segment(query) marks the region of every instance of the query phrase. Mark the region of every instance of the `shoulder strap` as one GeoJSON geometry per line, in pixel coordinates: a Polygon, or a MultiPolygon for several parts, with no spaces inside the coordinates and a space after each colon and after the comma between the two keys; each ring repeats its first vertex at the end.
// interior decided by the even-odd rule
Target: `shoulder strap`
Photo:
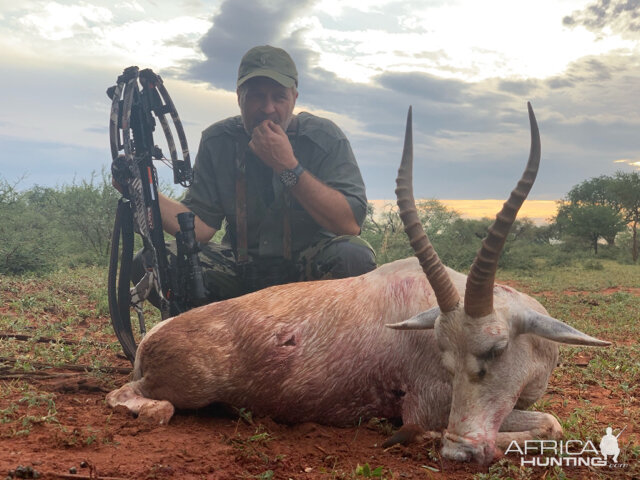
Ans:
{"type": "Polygon", "coordinates": [[[242,264],[247,263],[249,259],[248,254],[247,213],[246,188],[246,151],[247,147],[238,139],[236,142],[236,237],[237,263],[242,264]]]}
{"type": "MultiPolygon", "coordinates": [[[[287,260],[292,260],[292,242],[291,215],[291,192],[286,188],[284,192],[283,219],[283,257],[287,260]]],[[[289,138],[291,143],[294,155],[297,159],[296,151],[297,141],[299,134],[299,122],[295,115],[287,130],[287,134],[292,134],[289,138]]]]}

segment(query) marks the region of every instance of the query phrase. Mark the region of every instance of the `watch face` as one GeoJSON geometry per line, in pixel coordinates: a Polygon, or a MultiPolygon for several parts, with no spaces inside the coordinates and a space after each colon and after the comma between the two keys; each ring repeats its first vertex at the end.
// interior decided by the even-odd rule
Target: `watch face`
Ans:
{"type": "Polygon", "coordinates": [[[296,185],[298,181],[298,177],[294,171],[292,170],[284,170],[284,171],[280,173],[280,179],[284,186],[290,188],[296,185]]]}

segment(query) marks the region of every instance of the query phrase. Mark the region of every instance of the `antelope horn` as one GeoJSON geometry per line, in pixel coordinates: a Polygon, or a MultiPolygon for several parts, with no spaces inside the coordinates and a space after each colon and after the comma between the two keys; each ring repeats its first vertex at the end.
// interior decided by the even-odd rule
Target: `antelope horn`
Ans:
{"type": "Polygon", "coordinates": [[[529,159],[525,170],[520,180],[489,229],[487,237],[483,240],[482,245],[476,256],[467,279],[464,304],[465,312],[474,319],[490,314],[493,310],[493,290],[495,275],[499,258],[507,236],[521,206],[529,193],[537,175],[541,153],[539,131],[533,110],[529,102],[528,105],[531,134],[531,143],[529,159]]]}
{"type": "Polygon", "coordinates": [[[423,229],[417,213],[413,192],[412,172],[413,160],[412,121],[412,110],[410,106],[408,113],[404,145],[401,163],[396,181],[397,187],[395,191],[400,215],[411,245],[435,293],[438,304],[442,312],[448,312],[454,310],[460,299],[459,295],[442,263],[423,229]]]}

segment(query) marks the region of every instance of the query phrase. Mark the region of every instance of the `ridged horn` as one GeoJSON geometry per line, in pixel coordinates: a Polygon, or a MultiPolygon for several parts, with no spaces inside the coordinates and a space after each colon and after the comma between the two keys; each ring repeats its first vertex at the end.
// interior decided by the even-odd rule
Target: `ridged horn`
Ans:
{"type": "Polygon", "coordinates": [[[510,229],[515,220],[519,210],[530,191],[537,175],[541,153],[541,147],[538,127],[531,104],[527,102],[529,115],[531,134],[531,143],[529,159],[525,170],[520,180],[489,229],[487,237],[483,240],[482,245],[476,256],[467,279],[464,304],[465,312],[474,319],[490,314],[493,310],[493,288],[498,261],[510,229]]]}
{"type": "Polygon", "coordinates": [[[417,213],[413,191],[412,171],[413,165],[412,116],[412,108],[410,107],[408,113],[404,145],[401,163],[396,181],[397,187],[395,191],[400,215],[411,245],[429,282],[434,290],[439,307],[442,312],[448,312],[454,310],[460,299],[459,295],[442,263],[423,229],[417,213]]]}

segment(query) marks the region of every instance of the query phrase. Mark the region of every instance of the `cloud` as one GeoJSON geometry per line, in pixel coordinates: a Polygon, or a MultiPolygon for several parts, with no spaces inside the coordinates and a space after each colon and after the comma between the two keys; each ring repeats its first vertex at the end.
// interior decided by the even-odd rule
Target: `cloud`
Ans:
{"type": "Polygon", "coordinates": [[[443,103],[447,103],[458,104],[465,99],[467,92],[469,88],[467,83],[453,79],[448,79],[424,73],[410,72],[412,73],[386,73],[378,76],[376,80],[382,86],[397,92],[401,91],[413,95],[420,94],[423,99],[443,103]]]}
{"type": "Polygon", "coordinates": [[[86,4],[76,5],[65,5],[54,2],[49,2],[44,5],[41,10],[24,15],[19,21],[24,27],[34,30],[45,39],[55,41],[70,38],[80,33],[88,33],[92,26],[109,22],[113,17],[111,11],[106,8],[86,4]]]}
{"type": "Polygon", "coordinates": [[[235,83],[239,61],[247,50],[256,45],[272,44],[279,47],[286,39],[286,29],[293,19],[301,15],[313,5],[316,0],[225,0],[220,7],[220,11],[213,17],[213,25],[200,41],[200,48],[206,59],[201,62],[193,62],[190,66],[188,76],[207,81],[217,87],[235,91],[235,83]]]}
{"type": "MultiPolygon", "coordinates": [[[[526,101],[532,100],[541,128],[544,157],[537,188],[532,194],[544,198],[559,198],[574,184],[590,176],[612,173],[623,164],[613,164],[614,159],[637,157],[637,147],[638,112],[631,112],[631,102],[620,100],[625,94],[632,94],[640,88],[640,65],[624,53],[585,57],[570,64],[562,74],[546,79],[510,77],[465,81],[419,70],[418,66],[400,71],[388,68],[362,82],[345,80],[322,59],[325,49],[315,49],[309,33],[317,24],[296,20],[312,2],[296,3],[290,15],[273,17],[268,7],[261,3],[250,12],[243,3],[224,2],[201,43],[207,60],[191,64],[190,75],[219,87],[235,91],[235,73],[242,54],[254,44],[273,43],[286,49],[296,61],[300,79],[299,107],[318,112],[335,119],[348,135],[361,167],[370,198],[392,198],[393,183],[401,151],[406,111],[413,104],[416,178],[416,194],[427,197],[488,198],[506,196],[520,175],[528,154],[529,138],[526,101]],[[275,19],[267,25],[258,21],[265,18],[275,19]],[[252,25],[257,27],[240,29],[239,25],[252,25]]],[[[444,53],[421,51],[432,62],[446,63],[444,53]]],[[[343,52],[356,58],[359,53],[357,42],[343,52]]],[[[350,18],[357,18],[355,10],[342,8],[350,18]]],[[[398,58],[406,59],[406,52],[398,58]]]]}
{"type": "Polygon", "coordinates": [[[640,1],[636,0],[598,0],[594,3],[589,5],[585,9],[575,11],[570,15],[563,18],[563,24],[568,27],[573,27],[580,25],[591,31],[597,32],[601,32],[607,28],[610,28],[612,32],[620,34],[624,37],[640,37],[640,1]]]}
{"type": "Polygon", "coordinates": [[[528,79],[524,80],[501,80],[499,83],[499,90],[515,95],[525,97],[529,96],[533,91],[539,87],[539,81],[532,79],[528,79]]]}
{"type": "MultiPolygon", "coordinates": [[[[528,138],[525,102],[531,100],[537,115],[542,137],[543,159],[537,184],[532,193],[535,198],[560,198],[572,186],[587,178],[638,167],[635,162],[613,163],[620,158],[637,159],[640,148],[640,114],[635,104],[627,99],[640,97],[640,59],[622,51],[606,55],[584,57],[572,63],[562,75],[545,80],[527,79],[523,80],[495,79],[470,83],[433,77],[422,73],[384,74],[376,79],[379,89],[367,88],[353,89],[362,110],[371,104],[371,112],[355,111],[359,118],[366,119],[364,128],[375,131],[395,129],[398,140],[368,146],[357,137],[352,139],[372,198],[382,198],[379,192],[390,191],[388,179],[393,177],[400,150],[401,128],[406,107],[397,104],[414,104],[415,176],[417,194],[425,196],[467,198],[501,198],[499,192],[507,193],[520,174],[528,149],[528,138]],[[369,163],[367,155],[380,160],[369,163]]],[[[348,102],[344,102],[346,109],[353,106],[348,102]]]]}
{"type": "MultiPolygon", "coordinates": [[[[64,64],[80,69],[87,68],[104,68],[109,65],[121,68],[125,65],[137,64],[158,69],[178,65],[186,59],[202,58],[196,44],[202,34],[209,29],[211,24],[203,15],[204,5],[198,10],[180,3],[160,8],[146,5],[147,11],[137,2],[114,3],[107,0],[97,0],[90,2],[80,0],[64,2],[46,1],[24,1],[18,6],[3,9],[4,18],[0,18],[0,48],[3,52],[3,64],[33,62],[64,64]]],[[[209,7],[207,15],[212,11],[209,7]]]]}
{"type": "Polygon", "coordinates": [[[506,197],[520,175],[528,154],[529,140],[526,100],[532,101],[540,125],[543,151],[541,170],[532,194],[536,198],[560,198],[573,185],[589,177],[635,168],[640,148],[640,113],[631,98],[640,98],[640,59],[635,42],[614,43],[607,32],[622,18],[625,28],[635,21],[635,2],[601,2],[591,5],[599,8],[575,11],[562,29],[562,12],[547,20],[535,5],[521,15],[536,15],[521,25],[515,4],[509,3],[511,28],[490,30],[481,20],[487,6],[428,2],[367,2],[328,0],[261,1],[225,0],[214,8],[193,0],[155,8],[148,2],[114,4],[105,0],[90,2],[94,7],[109,9],[114,18],[103,24],[95,20],[100,11],[82,10],[89,2],[26,2],[1,12],[12,38],[0,38],[0,47],[14,45],[10,58],[25,51],[38,53],[38,67],[22,62],[5,62],[0,90],[14,92],[4,100],[0,121],[3,176],[29,172],[28,182],[49,184],[89,174],[110,162],[106,128],[109,105],[104,91],[132,61],[161,73],[184,122],[194,158],[199,132],[212,122],[237,113],[235,82],[240,57],[252,46],[267,43],[287,49],[298,66],[300,81],[298,107],[335,120],[348,136],[365,177],[369,198],[392,198],[408,105],[413,105],[417,196],[445,198],[481,198],[506,197]],[[69,14],[60,21],[43,6],[54,4],[69,14]],[[566,58],[576,58],[573,46],[583,41],[580,57],[567,65],[566,58]],[[604,40],[593,43],[593,35],[583,27],[588,23],[604,40]],[[535,29],[545,28],[544,38],[533,41],[535,29]],[[555,68],[543,70],[528,67],[552,63],[555,68]],[[59,41],[44,40],[42,35],[59,36],[59,41]],[[508,37],[510,50],[500,50],[508,37]],[[548,20],[556,27],[537,25],[548,20]],[[4,163],[5,158],[26,159],[4,163]]]}

